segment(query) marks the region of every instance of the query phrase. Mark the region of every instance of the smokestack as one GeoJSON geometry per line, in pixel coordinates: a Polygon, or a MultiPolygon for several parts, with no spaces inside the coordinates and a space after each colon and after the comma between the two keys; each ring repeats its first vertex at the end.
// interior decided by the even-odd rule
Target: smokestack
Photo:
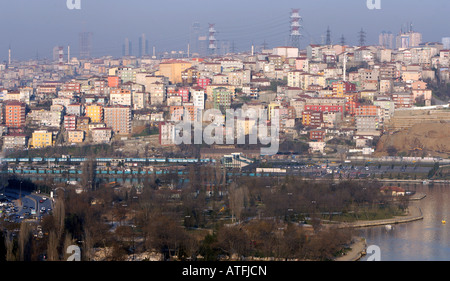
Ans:
{"type": "Polygon", "coordinates": [[[254,54],[254,45],[252,45],[251,52],[252,57],[254,54]]]}

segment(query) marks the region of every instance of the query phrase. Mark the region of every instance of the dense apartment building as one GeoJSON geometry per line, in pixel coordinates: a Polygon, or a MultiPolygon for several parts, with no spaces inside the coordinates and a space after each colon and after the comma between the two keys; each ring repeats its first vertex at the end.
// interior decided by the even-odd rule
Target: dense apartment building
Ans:
{"type": "Polygon", "coordinates": [[[216,109],[229,109],[231,105],[232,98],[232,94],[233,94],[230,90],[224,87],[218,87],[213,89],[213,107],[216,109]]]}
{"type": "Polygon", "coordinates": [[[338,81],[332,83],[333,89],[333,96],[338,97],[342,97],[349,92],[353,92],[356,91],[356,85],[353,83],[345,81],[338,81]]]}
{"type": "Polygon", "coordinates": [[[110,92],[110,98],[109,96],[110,105],[116,105],[131,106],[132,104],[132,95],[130,90],[120,89],[112,89],[110,92]]]}
{"type": "Polygon", "coordinates": [[[76,130],[77,122],[77,117],[79,116],[73,115],[65,115],[64,118],[64,129],[67,131],[72,131],[76,130]]]}
{"type": "Polygon", "coordinates": [[[45,148],[43,147],[53,146],[53,133],[46,130],[37,130],[32,133],[32,138],[30,143],[30,147],[33,148],[45,148]]]}
{"type": "Polygon", "coordinates": [[[91,131],[92,141],[95,143],[108,143],[111,141],[112,135],[112,129],[110,128],[96,128],[91,131]]]}
{"type": "Polygon", "coordinates": [[[5,113],[4,121],[5,119],[5,125],[9,128],[21,128],[25,126],[26,120],[26,104],[21,102],[15,101],[10,101],[5,103],[5,110],[4,115],[5,113]]]}
{"type": "Polygon", "coordinates": [[[131,125],[131,108],[126,106],[109,106],[104,108],[104,121],[106,125],[112,129],[114,133],[119,134],[130,134],[132,130],[131,125]]]}
{"type": "Polygon", "coordinates": [[[3,139],[3,149],[23,149],[27,147],[27,136],[24,134],[8,134],[10,135],[5,135],[3,139]]]}
{"type": "Polygon", "coordinates": [[[85,132],[82,130],[72,130],[67,132],[67,142],[70,143],[82,143],[84,140],[85,136],[85,132]]]}
{"type": "Polygon", "coordinates": [[[103,117],[104,115],[103,110],[103,106],[96,104],[87,104],[85,108],[85,116],[90,118],[90,121],[93,123],[98,123],[103,122],[103,117]]]}

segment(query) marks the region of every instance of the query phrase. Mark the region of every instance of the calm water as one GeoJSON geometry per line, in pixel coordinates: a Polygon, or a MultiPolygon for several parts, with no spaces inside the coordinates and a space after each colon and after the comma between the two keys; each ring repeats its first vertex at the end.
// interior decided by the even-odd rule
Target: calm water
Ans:
{"type": "MultiPolygon", "coordinates": [[[[403,186],[409,190],[413,190],[417,192],[425,193],[427,196],[423,199],[419,201],[414,201],[409,204],[420,206],[424,219],[419,221],[402,224],[393,225],[392,230],[387,230],[384,226],[361,229],[360,232],[362,237],[366,238],[368,246],[375,245],[380,248],[380,257],[381,261],[450,261],[450,185],[437,185],[431,186],[415,185],[403,186]],[[442,220],[447,220],[446,224],[442,224],[442,220]]],[[[366,260],[370,254],[361,260],[366,260]]]]}

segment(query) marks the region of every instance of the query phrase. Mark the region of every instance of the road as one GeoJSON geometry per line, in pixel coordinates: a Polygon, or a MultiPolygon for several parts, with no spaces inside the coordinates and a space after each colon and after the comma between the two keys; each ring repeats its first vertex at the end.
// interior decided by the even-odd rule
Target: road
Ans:
{"type": "Polygon", "coordinates": [[[12,200],[15,204],[15,208],[16,212],[11,214],[16,216],[15,221],[19,222],[23,219],[30,218],[34,214],[31,214],[35,212],[36,217],[39,221],[44,214],[48,213],[48,211],[52,209],[52,200],[48,196],[40,194],[34,193],[24,192],[23,191],[21,195],[17,190],[7,190],[5,193],[6,196],[12,200]],[[45,208],[43,212],[40,212],[41,208],[45,208]],[[21,200],[21,205],[18,200],[20,196],[21,200]],[[42,203],[40,202],[42,199],[42,203]]]}

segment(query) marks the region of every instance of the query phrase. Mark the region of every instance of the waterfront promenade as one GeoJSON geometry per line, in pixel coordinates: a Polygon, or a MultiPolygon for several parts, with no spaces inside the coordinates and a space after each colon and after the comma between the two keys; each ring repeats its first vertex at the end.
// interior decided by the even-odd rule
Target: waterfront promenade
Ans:
{"type": "MultiPolygon", "coordinates": [[[[407,212],[406,216],[397,216],[393,218],[389,219],[368,221],[360,221],[349,223],[343,223],[338,226],[340,228],[359,228],[376,226],[389,225],[411,222],[423,219],[423,215],[421,209],[417,206],[409,206],[407,212]]],[[[354,239],[354,240],[350,246],[351,250],[344,255],[344,256],[336,258],[335,261],[357,261],[362,258],[365,254],[367,245],[364,238],[359,237],[354,239]]],[[[426,197],[426,194],[418,193],[411,196],[410,200],[420,200],[426,197]]]]}

